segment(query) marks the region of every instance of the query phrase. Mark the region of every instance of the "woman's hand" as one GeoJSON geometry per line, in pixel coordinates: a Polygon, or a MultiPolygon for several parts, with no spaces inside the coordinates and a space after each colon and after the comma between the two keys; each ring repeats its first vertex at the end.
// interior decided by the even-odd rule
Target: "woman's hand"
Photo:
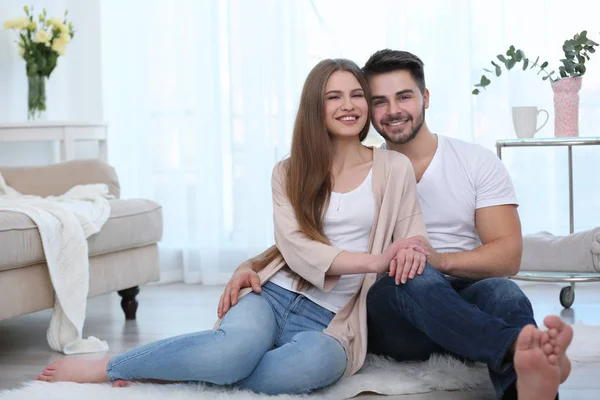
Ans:
{"type": "Polygon", "coordinates": [[[398,286],[401,283],[406,283],[407,279],[414,279],[415,276],[423,273],[425,265],[427,261],[427,257],[424,253],[419,251],[415,248],[408,248],[406,249],[401,249],[395,258],[391,261],[389,274],[390,278],[395,276],[395,282],[398,286]]]}
{"type": "MultiPolygon", "coordinates": [[[[421,246],[418,237],[406,239],[396,239],[389,247],[385,249],[383,253],[374,257],[371,271],[377,273],[391,272],[392,261],[396,259],[396,270],[398,265],[402,266],[401,271],[403,271],[405,262],[407,262],[406,255],[403,251],[410,249],[415,253],[417,253],[423,256],[425,260],[429,253],[421,246]],[[402,251],[403,252],[400,260],[398,257],[402,251]],[[397,263],[402,260],[402,265],[397,263]]],[[[412,255],[411,262],[415,258],[413,253],[410,254],[412,255]]],[[[410,274],[410,270],[407,273],[408,276],[410,274]]]]}
{"type": "Polygon", "coordinates": [[[244,288],[251,287],[255,293],[261,293],[262,291],[260,279],[259,275],[250,267],[243,267],[243,263],[235,272],[226,287],[222,295],[221,295],[217,310],[218,318],[222,318],[231,308],[237,304],[240,291],[244,288]]]}

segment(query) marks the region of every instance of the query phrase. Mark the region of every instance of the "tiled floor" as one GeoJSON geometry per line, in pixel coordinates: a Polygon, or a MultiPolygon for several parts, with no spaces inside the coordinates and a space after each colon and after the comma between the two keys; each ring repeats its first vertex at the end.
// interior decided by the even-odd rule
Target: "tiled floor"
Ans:
{"type": "MultiPolygon", "coordinates": [[[[221,287],[192,286],[180,284],[152,285],[144,287],[139,297],[140,307],[137,321],[125,322],[119,306],[119,297],[115,294],[97,297],[89,301],[84,336],[93,335],[108,341],[113,352],[122,352],[135,346],[173,335],[211,328],[216,318],[216,305],[221,291],[221,287]]],[[[50,351],[45,340],[50,314],[49,310],[0,322],[0,388],[16,388],[22,382],[33,378],[51,361],[62,358],[60,354],[50,351]]],[[[523,288],[531,300],[539,322],[547,314],[559,314],[568,322],[581,321],[590,325],[600,325],[600,284],[594,283],[577,285],[575,305],[569,310],[563,310],[558,301],[559,284],[537,283],[522,283],[523,288]]],[[[570,378],[561,388],[561,399],[594,400],[600,399],[600,364],[575,368],[570,378]]],[[[461,399],[494,399],[494,394],[489,384],[470,392],[435,392],[418,395],[395,396],[389,398],[406,400],[461,399]]],[[[375,395],[361,395],[362,399],[383,398],[375,395]]]]}

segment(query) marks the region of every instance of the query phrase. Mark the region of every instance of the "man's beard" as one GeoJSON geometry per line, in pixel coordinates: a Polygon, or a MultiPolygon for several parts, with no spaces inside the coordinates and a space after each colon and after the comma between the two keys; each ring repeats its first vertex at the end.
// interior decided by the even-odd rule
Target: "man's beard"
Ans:
{"type": "MultiPolygon", "coordinates": [[[[405,144],[413,140],[417,135],[424,123],[425,111],[425,107],[423,107],[420,116],[416,116],[418,121],[416,125],[413,129],[408,136],[392,138],[386,133],[384,127],[380,130],[376,129],[381,136],[387,141],[394,144],[400,145],[405,144]]],[[[405,119],[402,115],[397,115],[393,117],[386,120],[385,124],[400,120],[405,119]]],[[[410,121],[413,121],[412,116],[410,121]]]]}

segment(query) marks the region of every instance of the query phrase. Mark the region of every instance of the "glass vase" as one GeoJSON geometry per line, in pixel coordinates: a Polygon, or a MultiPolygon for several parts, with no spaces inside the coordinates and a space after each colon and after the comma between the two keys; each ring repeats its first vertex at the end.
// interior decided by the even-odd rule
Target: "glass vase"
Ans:
{"type": "Polygon", "coordinates": [[[43,76],[28,76],[28,120],[40,120],[44,118],[46,109],[46,82],[47,78],[43,76]]]}

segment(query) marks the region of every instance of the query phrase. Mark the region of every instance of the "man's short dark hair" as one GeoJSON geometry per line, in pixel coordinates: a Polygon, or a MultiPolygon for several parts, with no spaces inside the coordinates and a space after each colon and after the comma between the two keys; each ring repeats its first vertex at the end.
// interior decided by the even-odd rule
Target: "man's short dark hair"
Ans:
{"type": "Polygon", "coordinates": [[[424,93],[426,88],[424,74],[423,63],[420,58],[409,52],[389,49],[385,49],[376,52],[369,58],[362,69],[367,79],[378,74],[390,72],[398,70],[408,70],[411,74],[421,92],[424,93]]]}

